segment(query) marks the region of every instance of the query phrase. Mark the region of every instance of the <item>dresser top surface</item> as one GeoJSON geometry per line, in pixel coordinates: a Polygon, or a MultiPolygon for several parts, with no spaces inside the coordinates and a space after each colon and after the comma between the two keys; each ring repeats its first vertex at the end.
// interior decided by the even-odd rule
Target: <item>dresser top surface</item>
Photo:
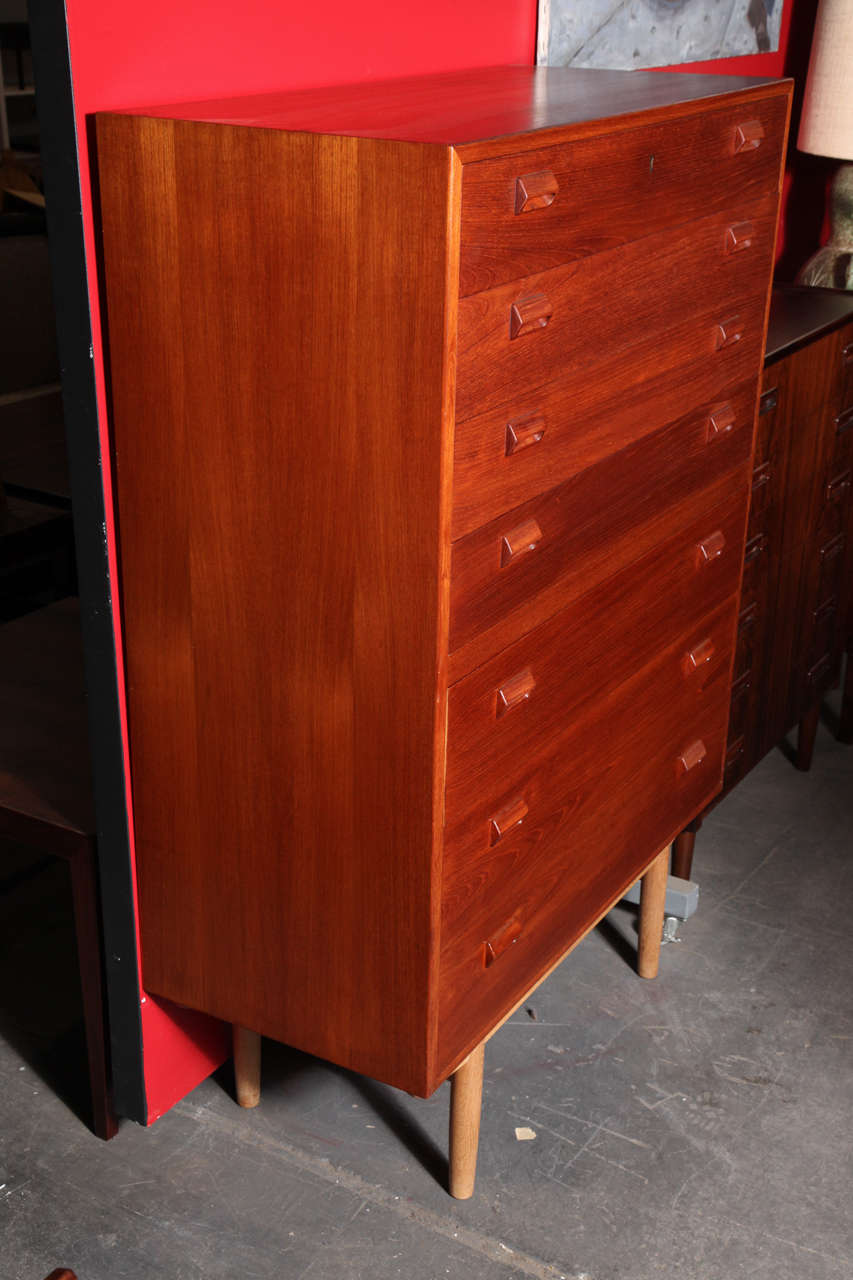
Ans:
{"type": "Polygon", "coordinates": [[[853,320],[853,293],[809,286],[779,285],[773,289],[764,362],[772,363],[792,353],[801,347],[853,320]]]}
{"type": "Polygon", "coordinates": [[[769,91],[787,92],[787,82],[740,77],[517,66],[469,70],[357,84],[124,109],[127,114],[278,130],[314,132],[458,146],[506,136],[576,126],[632,115],[698,109],[710,99],[726,100],[740,91],[762,96],[769,91]]]}

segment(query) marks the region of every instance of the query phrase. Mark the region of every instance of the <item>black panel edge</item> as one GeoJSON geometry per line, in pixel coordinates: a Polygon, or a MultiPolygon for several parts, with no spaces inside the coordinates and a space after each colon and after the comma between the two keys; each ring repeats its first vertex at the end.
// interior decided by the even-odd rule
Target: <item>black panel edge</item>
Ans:
{"type": "Polygon", "coordinates": [[[46,200],[48,235],[77,556],[95,806],[114,1100],[117,1112],[144,1125],[147,1121],[133,879],[131,862],[103,486],[79,164],[66,12],[62,0],[30,0],[29,11],[46,200]]]}

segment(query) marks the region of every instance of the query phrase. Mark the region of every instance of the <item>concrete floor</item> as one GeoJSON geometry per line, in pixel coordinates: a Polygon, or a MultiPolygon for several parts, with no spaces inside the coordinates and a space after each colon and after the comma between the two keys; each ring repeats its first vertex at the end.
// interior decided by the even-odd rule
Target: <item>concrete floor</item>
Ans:
{"type": "MultiPolygon", "coordinates": [[[[570,1278],[580,1280],[645,1280],[666,1275],[695,1280],[845,1280],[853,1276],[853,945],[849,925],[853,883],[853,748],[840,746],[822,725],[812,773],[801,776],[777,750],[712,814],[698,840],[694,875],[701,885],[699,913],[681,927],[682,942],[664,947],[659,980],[643,983],[629,967],[636,915],[617,908],[488,1045],[478,1184],[473,1201],[453,1202],[444,1191],[448,1087],[424,1103],[276,1045],[265,1046],[264,1094],[257,1112],[240,1112],[231,1100],[228,1072],[207,1081],[148,1131],[128,1122],[108,1145],[92,1136],[75,1113],[74,1090],[63,1070],[76,1056],[72,1026],[50,1045],[40,1041],[19,1008],[0,1022],[0,1275],[5,1280],[40,1280],[57,1264],[74,1268],[80,1280],[244,1280],[249,1277],[326,1280],[570,1278]],[[533,1140],[517,1140],[517,1127],[533,1129],[533,1140]]],[[[56,979],[41,975],[64,1008],[67,965],[56,979]]],[[[3,962],[22,972],[23,959],[4,942],[3,962]]]]}

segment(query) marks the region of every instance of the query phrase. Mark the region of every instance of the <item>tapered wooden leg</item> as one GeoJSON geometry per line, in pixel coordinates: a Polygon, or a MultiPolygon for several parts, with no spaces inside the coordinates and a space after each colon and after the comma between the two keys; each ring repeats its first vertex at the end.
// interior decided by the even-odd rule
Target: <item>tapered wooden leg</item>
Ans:
{"type": "Polygon", "coordinates": [[[237,1101],[241,1107],[252,1108],[258,1105],[260,1098],[261,1048],[261,1035],[233,1023],[233,1058],[237,1101]]]}
{"type": "Polygon", "coordinates": [[[641,977],[651,979],[657,976],[663,928],[664,912],[670,857],[670,846],[666,846],[651,863],[641,881],[638,956],[638,972],[641,977]]]}
{"type": "Polygon", "coordinates": [[[691,822],[677,837],[672,847],[672,857],[671,870],[673,875],[686,880],[690,879],[696,835],[701,827],[702,821],[701,817],[691,822]]]}
{"type": "Polygon", "coordinates": [[[796,768],[802,771],[808,771],[811,766],[815,741],[820,715],[820,702],[818,701],[804,713],[799,722],[797,743],[796,768]]]}
{"type": "Polygon", "coordinates": [[[449,1160],[449,1189],[452,1196],[459,1199],[467,1199],[472,1195],[475,1181],[481,1111],[485,1044],[481,1043],[456,1070],[451,1079],[449,1160]]]}
{"type": "Polygon", "coordinates": [[[845,680],[843,687],[840,720],[838,731],[838,739],[842,742],[848,744],[853,743],[853,640],[847,647],[845,680]]]}

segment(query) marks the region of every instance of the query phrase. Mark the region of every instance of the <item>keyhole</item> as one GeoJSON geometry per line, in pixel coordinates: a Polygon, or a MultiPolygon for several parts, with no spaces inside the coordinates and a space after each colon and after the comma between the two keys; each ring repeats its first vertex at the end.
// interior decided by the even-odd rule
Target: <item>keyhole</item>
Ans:
{"type": "Polygon", "coordinates": [[[653,171],[655,158],[653,154],[650,157],[649,170],[650,174],[653,171]]]}

